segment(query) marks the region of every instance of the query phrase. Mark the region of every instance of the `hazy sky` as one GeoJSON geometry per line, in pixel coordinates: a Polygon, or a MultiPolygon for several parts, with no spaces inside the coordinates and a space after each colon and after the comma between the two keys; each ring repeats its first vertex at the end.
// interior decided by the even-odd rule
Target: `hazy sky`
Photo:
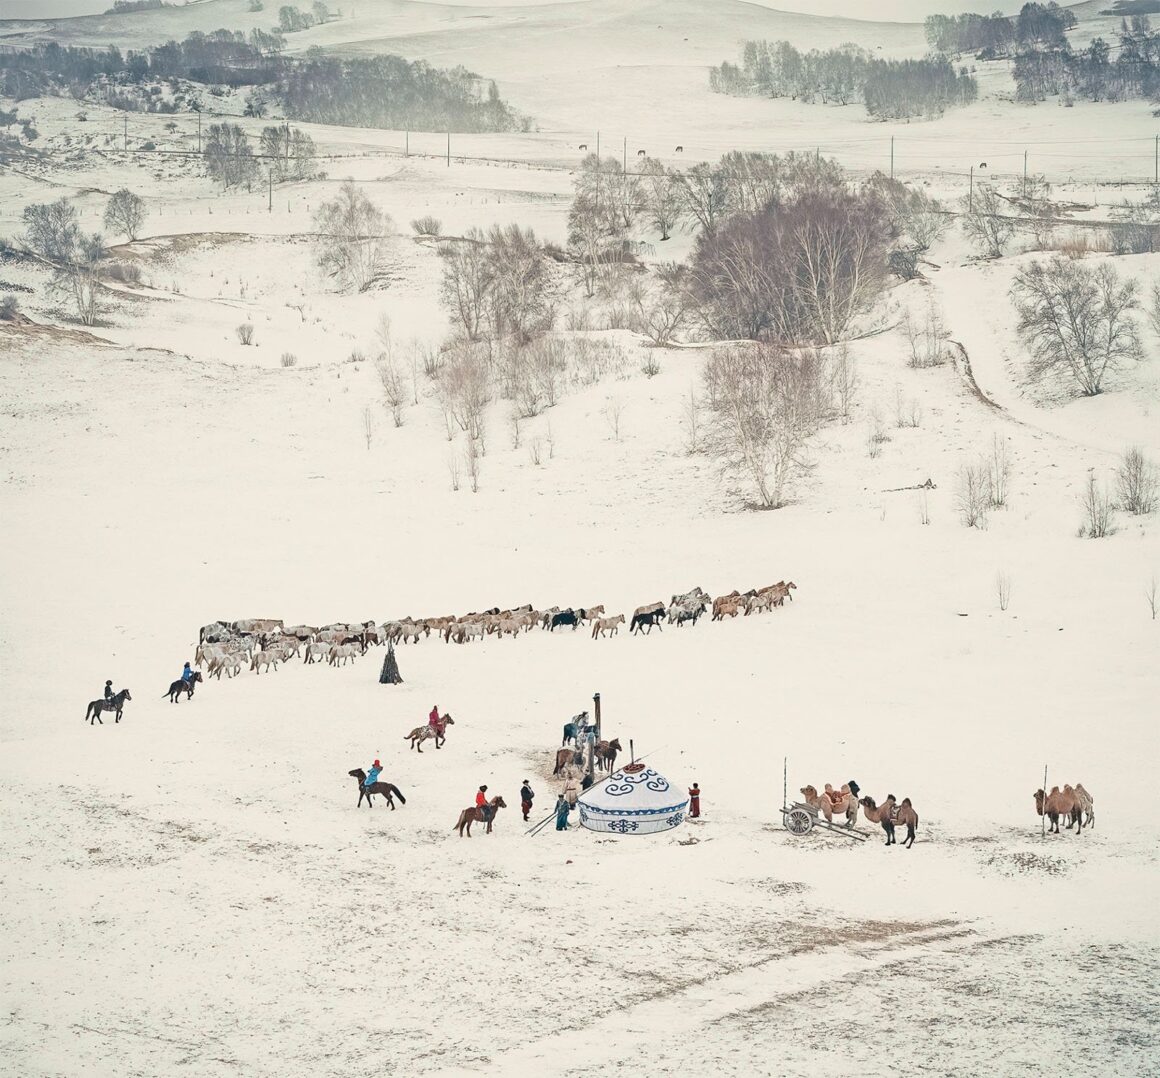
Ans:
{"type": "MultiPolygon", "coordinates": [[[[1017,10],[1022,0],[882,0],[749,0],[768,7],[830,16],[839,15],[875,20],[921,21],[926,14],[971,11],[1017,10]]],[[[111,7],[113,0],[0,0],[0,18],[34,18],[99,13],[111,7]]],[[[503,5],[504,0],[442,0],[447,3],[465,6],[491,6],[496,3],[503,5]]],[[[530,0],[506,0],[511,5],[528,3],[530,0]]],[[[364,5],[374,0],[359,0],[364,5]]],[[[306,2],[298,6],[309,7],[306,2]]]]}

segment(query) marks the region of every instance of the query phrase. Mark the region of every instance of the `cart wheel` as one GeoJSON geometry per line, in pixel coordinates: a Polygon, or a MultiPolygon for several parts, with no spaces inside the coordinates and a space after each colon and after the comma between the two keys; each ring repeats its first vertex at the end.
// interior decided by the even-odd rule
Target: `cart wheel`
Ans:
{"type": "Polygon", "coordinates": [[[788,831],[796,835],[803,835],[809,832],[813,825],[813,819],[810,813],[803,809],[795,808],[783,815],[783,822],[788,831]]]}

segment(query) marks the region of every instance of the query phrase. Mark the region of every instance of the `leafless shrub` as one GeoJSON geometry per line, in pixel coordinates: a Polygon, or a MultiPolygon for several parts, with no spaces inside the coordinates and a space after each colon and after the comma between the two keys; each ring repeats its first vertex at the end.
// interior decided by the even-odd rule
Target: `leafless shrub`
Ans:
{"type": "Polygon", "coordinates": [[[252,345],[255,328],[251,323],[244,323],[237,326],[235,332],[240,343],[245,346],[252,345]]]}
{"type": "Polygon", "coordinates": [[[1152,620],[1156,620],[1157,615],[1158,597],[1158,586],[1157,577],[1153,575],[1148,585],[1145,589],[1144,593],[1150,609],[1152,620]]]}
{"type": "Polygon", "coordinates": [[[928,302],[921,319],[916,318],[908,308],[901,323],[908,344],[909,354],[908,365],[913,368],[922,369],[939,365],[945,361],[944,343],[946,332],[938,307],[932,300],[928,302]]]}
{"type": "Polygon", "coordinates": [[[661,367],[655,355],[649,354],[641,368],[641,372],[650,379],[660,373],[661,367]]]}
{"type": "Polygon", "coordinates": [[[857,368],[847,346],[843,344],[836,349],[830,361],[831,382],[833,394],[837,401],[839,411],[843,424],[849,422],[852,406],[857,396],[858,384],[857,368]]]}
{"type": "Polygon", "coordinates": [[[883,441],[880,431],[871,423],[868,427],[867,431],[866,446],[868,456],[872,459],[877,459],[881,454],[881,448],[883,441]]]}
{"type": "Polygon", "coordinates": [[[364,407],[363,412],[363,423],[366,446],[367,450],[370,450],[372,443],[375,425],[373,411],[369,405],[364,407]]]}
{"type": "Polygon", "coordinates": [[[959,470],[955,501],[956,507],[962,516],[965,527],[982,529],[986,527],[987,511],[990,500],[990,483],[987,473],[987,467],[984,460],[963,464],[959,470]]]}
{"type": "Polygon", "coordinates": [[[1050,246],[1055,226],[1055,207],[1051,200],[1051,185],[1042,174],[1028,176],[1020,192],[1019,203],[1024,215],[1024,226],[1034,239],[1036,246],[1041,250],[1050,246]]]}
{"type": "Polygon", "coordinates": [[[452,454],[448,459],[447,463],[450,479],[452,492],[460,490],[461,478],[460,461],[456,455],[452,454]]]}
{"type": "Polygon", "coordinates": [[[540,466],[542,459],[542,442],[541,438],[537,437],[532,440],[529,446],[529,453],[532,463],[536,466],[540,466]]]}
{"type": "Polygon", "coordinates": [[[996,573],[995,582],[996,592],[1000,610],[1005,612],[1008,608],[1012,588],[1012,584],[1010,576],[1002,570],[996,573]]]}
{"type": "Polygon", "coordinates": [[[1148,311],[1148,319],[1155,334],[1160,337],[1160,282],[1153,282],[1150,293],[1150,305],[1148,311]]]}
{"type": "Polygon", "coordinates": [[[376,207],[352,180],[346,180],[335,198],[323,203],[315,213],[315,256],[322,270],[336,279],[341,289],[362,292],[370,288],[382,271],[386,250],[386,237],[392,226],[391,218],[376,207]]]}
{"type": "Polygon", "coordinates": [[[1007,442],[994,433],[990,456],[983,462],[988,488],[988,503],[990,508],[1002,508],[1007,504],[1012,466],[1007,442]]]}
{"type": "Polygon", "coordinates": [[[723,475],[739,478],[750,493],[752,502],[762,508],[782,507],[791,485],[806,467],[805,440],[816,431],[824,417],[817,412],[818,384],[824,376],[816,351],[795,352],[772,344],[716,349],[705,364],[704,379],[710,413],[705,445],[710,456],[717,461],[723,475]]]}
{"type": "Polygon", "coordinates": [[[630,295],[634,312],[629,327],[645,336],[657,346],[667,346],[687,323],[689,311],[689,296],[686,283],[687,271],[683,265],[670,264],[660,268],[654,285],[650,288],[646,282],[636,281],[630,295]]]}
{"type": "Polygon", "coordinates": [[[1125,200],[1114,210],[1120,219],[1109,228],[1109,237],[1113,252],[1118,255],[1150,253],[1156,249],[1158,228],[1156,216],[1148,205],[1125,200]]]}
{"type": "Polygon", "coordinates": [[[438,237],[441,235],[442,227],[440,220],[429,214],[411,221],[411,226],[413,230],[418,236],[431,237],[438,237]]]}
{"type": "Polygon", "coordinates": [[[385,402],[390,410],[395,427],[402,427],[404,420],[404,408],[407,394],[403,379],[395,363],[391,350],[383,350],[375,359],[375,365],[383,390],[385,402]]]}
{"type": "Polygon", "coordinates": [[[522,419],[537,416],[546,408],[555,406],[561,393],[568,366],[567,344],[559,338],[541,337],[522,347],[514,345],[506,350],[501,367],[501,390],[503,395],[514,402],[517,413],[522,419]]]}
{"type": "Polygon", "coordinates": [[[484,411],[490,400],[490,382],[485,356],[468,342],[461,342],[451,351],[451,357],[440,369],[438,379],[438,393],[444,412],[473,442],[481,437],[484,411]]]}
{"type": "Polygon", "coordinates": [[[1160,482],[1156,466],[1147,459],[1139,447],[1133,446],[1124,452],[1116,472],[1118,500],[1119,509],[1134,515],[1151,514],[1157,507],[1160,482]]]}
{"type": "Polygon", "coordinates": [[[914,399],[908,399],[904,398],[901,386],[896,386],[895,403],[895,420],[897,428],[916,428],[921,425],[922,410],[920,404],[914,399]]]}
{"type": "Polygon", "coordinates": [[[282,368],[287,368],[295,366],[297,363],[297,358],[295,354],[288,352],[283,352],[280,360],[282,368]]]}
{"type": "Polygon", "coordinates": [[[620,442],[620,434],[621,420],[624,409],[624,402],[617,397],[609,398],[602,410],[602,414],[615,440],[620,442]]]}
{"type": "Polygon", "coordinates": [[[924,525],[929,525],[931,521],[929,502],[929,496],[925,490],[918,496],[918,506],[920,522],[924,525]]]}
{"type": "Polygon", "coordinates": [[[512,449],[518,451],[521,446],[521,436],[520,417],[517,412],[513,410],[510,417],[512,449]]]}
{"type": "Polygon", "coordinates": [[[491,294],[494,284],[494,265],[488,250],[485,234],[477,228],[470,228],[463,238],[441,246],[439,253],[442,261],[442,275],[440,293],[443,304],[457,321],[470,340],[477,340],[485,328],[491,294]]]}
{"type": "Polygon", "coordinates": [[[549,419],[546,427],[545,442],[548,447],[549,459],[554,459],[555,441],[551,423],[549,419]]]}
{"type": "Polygon", "coordinates": [[[472,493],[478,493],[479,485],[481,458],[481,447],[475,438],[469,436],[464,454],[464,460],[471,485],[472,493]]]}
{"type": "Polygon", "coordinates": [[[575,387],[586,387],[594,385],[608,377],[619,377],[627,370],[628,358],[619,342],[583,337],[577,337],[566,341],[568,361],[568,375],[570,383],[575,387]]]}
{"type": "Polygon", "coordinates": [[[129,285],[136,286],[140,284],[142,277],[140,266],[136,262],[117,261],[103,267],[102,274],[104,278],[114,280],[129,285]]]}
{"type": "Polygon", "coordinates": [[[19,300],[16,295],[9,293],[0,297],[0,321],[13,321],[19,312],[19,300]]]}
{"type": "Polygon", "coordinates": [[[684,400],[681,415],[681,423],[684,433],[684,445],[686,452],[691,456],[702,449],[701,440],[700,424],[701,406],[696,395],[695,388],[691,386],[688,395],[684,400]]]}
{"type": "Polygon", "coordinates": [[[1098,538],[1106,537],[1115,533],[1115,524],[1112,500],[1107,490],[1098,483],[1093,470],[1089,470],[1088,476],[1080,497],[1083,519],[1078,530],[1079,537],[1098,538]]]}
{"type": "Polygon", "coordinates": [[[1011,216],[1011,208],[993,187],[979,184],[969,204],[964,200],[961,222],[964,232],[982,251],[985,257],[998,258],[1002,256],[1015,231],[1015,222],[1011,216]]]}
{"type": "Polygon", "coordinates": [[[1034,377],[1072,378],[1085,396],[1099,394],[1105,376],[1141,354],[1139,335],[1132,313],[1139,305],[1135,280],[1122,281],[1116,270],[1106,262],[1095,268],[1056,256],[1047,263],[1033,262],[1015,277],[1011,293],[1020,318],[1019,331],[1032,356],[1030,371],[1034,377]]]}

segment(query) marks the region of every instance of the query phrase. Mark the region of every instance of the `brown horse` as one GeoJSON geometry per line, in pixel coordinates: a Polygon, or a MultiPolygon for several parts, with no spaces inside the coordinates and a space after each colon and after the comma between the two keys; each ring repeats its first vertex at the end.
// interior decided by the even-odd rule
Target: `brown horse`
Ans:
{"type": "Polygon", "coordinates": [[[402,804],[406,804],[406,799],[399,789],[391,783],[378,781],[372,784],[369,788],[365,786],[366,774],[362,769],[355,769],[348,772],[351,777],[355,777],[359,784],[360,794],[356,808],[361,806],[364,796],[369,807],[373,807],[372,794],[379,794],[384,796],[391,809],[395,809],[393,797],[397,797],[402,804]]]}
{"type": "Polygon", "coordinates": [[[457,823],[453,828],[458,830],[460,837],[463,837],[465,827],[467,836],[471,838],[471,826],[473,822],[486,822],[486,833],[491,833],[496,814],[499,808],[507,807],[501,795],[496,795],[489,803],[486,817],[479,806],[472,806],[463,810],[460,814],[457,823]]]}
{"type": "Polygon", "coordinates": [[[599,767],[611,773],[615,763],[616,756],[623,749],[617,738],[610,740],[601,740],[595,747],[594,755],[599,767]]]}
{"type": "Polygon", "coordinates": [[[905,825],[907,829],[907,837],[902,844],[909,849],[915,840],[919,820],[909,798],[905,798],[901,803],[897,803],[893,794],[889,794],[881,807],[876,806],[874,799],[868,796],[861,799],[861,803],[867,821],[880,823],[887,836],[886,845],[896,844],[895,827],[905,825]]]}
{"type": "Polygon", "coordinates": [[[415,728],[403,738],[411,740],[411,749],[417,749],[418,753],[422,752],[421,745],[424,740],[435,738],[435,748],[441,748],[446,739],[445,729],[447,725],[454,725],[454,719],[448,714],[443,717],[438,727],[434,727],[429,724],[415,728]]]}
{"type": "Polygon", "coordinates": [[[556,750],[555,763],[553,776],[563,773],[568,766],[572,765],[581,766],[583,762],[583,751],[579,748],[568,747],[556,750]]]}

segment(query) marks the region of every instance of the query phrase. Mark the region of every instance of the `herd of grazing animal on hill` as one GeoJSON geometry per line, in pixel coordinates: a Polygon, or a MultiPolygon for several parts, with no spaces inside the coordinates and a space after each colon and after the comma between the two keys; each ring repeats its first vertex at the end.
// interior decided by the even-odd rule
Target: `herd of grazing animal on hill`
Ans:
{"type": "MultiPolygon", "coordinates": [[[[536,609],[529,604],[512,608],[415,619],[411,617],[385,622],[334,623],[319,627],[304,625],[286,626],[281,619],[252,619],[215,622],[201,627],[195,661],[208,678],[234,677],[247,667],[256,674],[268,673],[297,657],[306,665],[321,664],[338,667],[363,656],[372,645],[419,643],[435,634],[446,643],[465,644],[491,636],[516,638],[537,628],[547,632],[572,631],[584,625],[593,640],[616,636],[626,621],[624,613],[607,617],[604,604],[576,607],[536,609]]],[[[712,611],[711,620],[768,611],[783,605],[797,587],[792,581],[779,583],[741,593],[736,591],[713,599],[699,587],[680,595],[673,595],[668,605],[659,601],[636,608],[629,622],[629,634],[649,634],[654,627],[695,625],[704,612],[712,611]]]]}

